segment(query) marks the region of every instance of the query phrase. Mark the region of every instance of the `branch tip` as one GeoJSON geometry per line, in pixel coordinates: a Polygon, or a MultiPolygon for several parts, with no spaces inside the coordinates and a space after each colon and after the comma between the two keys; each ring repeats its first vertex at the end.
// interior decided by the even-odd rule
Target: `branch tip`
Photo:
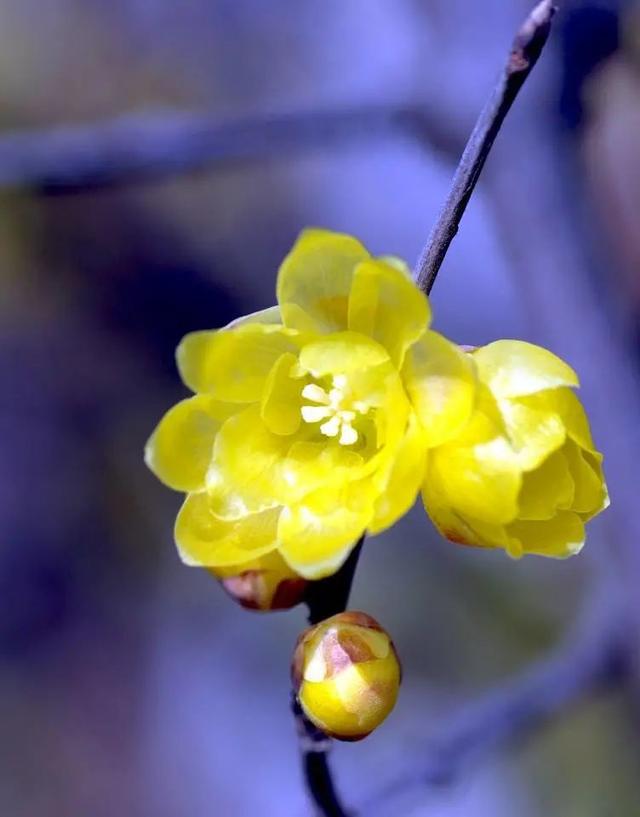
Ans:
{"type": "Polygon", "coordinates": [[[552,22],[557,10],[554,0],[542,0],[531,12],[517,33],[514,41],[508,67],[508,73],[514,73],[530,70],[538,59],[549,36],[552,22]]]}

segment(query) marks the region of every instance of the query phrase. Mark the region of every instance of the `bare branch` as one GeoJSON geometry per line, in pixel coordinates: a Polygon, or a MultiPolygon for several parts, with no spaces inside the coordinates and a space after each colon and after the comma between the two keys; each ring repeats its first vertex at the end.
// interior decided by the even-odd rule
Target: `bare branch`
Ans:
{"type": "Polygon", "coordinates": [[[407,104],[339,110],[259,114],[225,122],[210,114],[171,113],[123,117],[97,125],[60,127],[46,131],[20,131],[0,136],[0,189],[27,189],[62,192],[113,186],[167,177],[221,164],[277,157],[288,157],[294,151],[329,148],[399,134],[413,138],[450,157],[458,154],[458,143],[426,109],[407,104]]]}
{"type": "Polygon", "coordinates": [[[441,265],[452,241],[459,229],[459,225],[497,135],[520,90],[537,62],[548,39],[555,10],[552,0],[542,0],[531,13],[515,37],[511,52],[489,99],[478,120],[456,171],[450,192],[416,267],[415,278],[421,289],[428,294],[432,288],[441,265]]]}
{"type": "Polygon", "coordinates": [[[395,796],[417,786],[452,784],[473,763],[484,760],[495,751],[520,742],[528,735],[541,728],[556,716],[563,715],[588,697],[626,678],[630,669],[630,657],[625,618],[617,608],[614,612],[599,605],[583,624],[583,632],[577,639],[573,633],[555,655],[542,661],[520,677],[512,680],[467,704],[432,736],[422,750],[416,749],[400,774],[372,797],[365,805],[362,812],[368,815],[377,812],[380,806],[395,796]]]}
{"type": "MultiPolygon", "coordinates": [[[[455,175],[452,188],[439,219],[431,234],[415,273],[416,282],[427,294],[431,291],[439,269],[458,227],[494,141],[519,91],[538,59],[548,38],[555,9],[551,0],[543,0],[532,12],[516,35],[511,53],[492,96],[482,112],[465,150],[455,175]]],[[[337,797],[327,760],[327,751],[331,745],[308,722],[294,699],[294,706],[307,787],[316,806],[324,817],[343,817],[345,813],[337,797]]],[[[342,569],[333,577],[313,585],[308,598],[310,622],[314,623],[344,610],[346,606],[360,550],[364,541],[363,536],[342,569]]],[[[455,750],[457,739],[462,738],[460,746],[466,749],[468,727],[466,723],[460,735],[453,732],[455,750]]],[[[507,698],[504,702],[499,698],[493,708],[514,702],[507,698]]],[[[490,717],[503,715],[502,711],[490,710],[490,717]]],[[[508,719],[514,715],[510,709],[505,713],[508,719]]]]}

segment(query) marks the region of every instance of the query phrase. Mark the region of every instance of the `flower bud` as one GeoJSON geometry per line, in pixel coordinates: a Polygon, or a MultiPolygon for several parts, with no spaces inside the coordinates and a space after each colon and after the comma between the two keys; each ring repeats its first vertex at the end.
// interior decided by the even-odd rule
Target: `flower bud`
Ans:
{"type": "Polygon", "coordinates": [[[354,741],[364,738],[383,722],[395,705],[401,678],[401,671],[395,648],[389,636],[373,618],[363,612],[345,612],[332,617],[304,631],[299,638],[295,648],[292,666],[292,681],[301,706],[307,718],[319,729],[332,737],[347,741],[354,741]]]}
{"type": "Polygon", "coordinates": [[[274,551],[253,561],[237,566],[208,569],[217,578],[227,593],[244,608],[263,612],[290,609],[302,601],[307,582],[290,568],[278,553],[274,551]]]}

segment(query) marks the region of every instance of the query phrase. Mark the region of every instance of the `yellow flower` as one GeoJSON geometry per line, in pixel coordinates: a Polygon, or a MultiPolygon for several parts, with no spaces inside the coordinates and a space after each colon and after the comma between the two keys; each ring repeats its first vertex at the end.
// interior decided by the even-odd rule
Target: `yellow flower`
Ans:
{"type": "Polygon", "coordinates": [[[403,263],[394,258],[373,258],[354,237],[318,230],[304,231],[279,270],[277,286],[278,306],[244,318],[218,331],[195,332],[185,337],[176,351],[182,380],[196,395],[174,406],[163,418],[146,447],[146,462],[169,487],[189,493],[176,522],[175,537],[184,562],[217,568],[241,565],[277,550],[293,570],[306,578],[316,579],[336,571],[364,530],[376,533],[390,526],[412,506],[421,484],[427,449],[450,441],[467,423],[473,408],[475,381],[473,362],[458,347],[428,329],[431,309],[403,263]]]}
{"type": "Polygon", "coordinates": [[[608,496],[601,466],[602,456],[594,447],[586,415],[572,388],[578,386],[577,376],[563,361],[540,347],[519,341],[501,340],[470,353],[479,376],[476,406],[470,421],[457,438],[430,452],[422,493],[427,512],[445,537],[457,543],[485,547],[500,547],[516,558],[528,552],[561,559],[579,552],[585,540],[585,522],[608,506],[608,496]]]}
{"type": "Polygon", "coordinates": [[[375,619],[362,612],[345,612],[332,617],[304,631],[297,642],[292,663],[292,678],[293,686],[305,715],[323,732],[340,740],[355,741],[364,738],[382,723],[394,707],[398,694],[401,678],[400,664],[392,641],[375,619]]]}

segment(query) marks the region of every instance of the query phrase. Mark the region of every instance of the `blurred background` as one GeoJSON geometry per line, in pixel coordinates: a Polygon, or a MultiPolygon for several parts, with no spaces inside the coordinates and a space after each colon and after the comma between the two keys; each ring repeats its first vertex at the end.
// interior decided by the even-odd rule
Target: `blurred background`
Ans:
{"type": "MultiPolygon", "coordinates": [[[[233,605],[207,573],[181,565],[172,542],[172,523],[181,498],[161,486],[143,466],[142,446],[162,412],[185,393],[174,368],[173,350],[184,332],[220,326],[240,314],[271,305],[277,268],[301,228],[312,224],[355,234],[374,252],[416,259],[438,211],[465,139],[530,3],[526,0],[328,0],[322,3],[249,0],[0,0],[0,612],[0,813],[20,817],[176,817],[292,817],[310,814],[300,774],[289,700],[289,656],[304,621],[303,609],[261,618],[233,605]],[[378,112],[399,106],[428,112],[424,129],[357,126],[344,136],[242,158],[221,155],[191,171],[63,190],[47,183],[6,184],[13,171],[7,139],[60,126],[100,125],[125,115],[206,115],[224,121],[282,113],[378,112]]],[[[625,457],[637,456],[636,365],[640,344],[640,3],[612,0],[564,2],[550,44],[508,119],[433,293],[435,328],[464,344],[480,344],[503,336],[544,342],[578,368],[612,488],[629,482],[625,457]]],[[[372,782],[391,777],[432,730],[467,700],[545,655],[574,624],[617,545],[609,513],[591,527],[591,541],[581,557],[559,563],[465,550],[439,540],[419,506],[391,531],[366,543],[351,604],[372,613],[392,632],[404,662],[405,684],[397,709],[386,724],[362,744],[337,746],[332,758],[347,803],[366,802],[372,782]]],[[[624,695],[611,693],[577,709],[512,750],[477,765],[452,786],[417,789],[379,807],[379,814],[478,817],[637,817],[639,754],[624,695]]]]}

